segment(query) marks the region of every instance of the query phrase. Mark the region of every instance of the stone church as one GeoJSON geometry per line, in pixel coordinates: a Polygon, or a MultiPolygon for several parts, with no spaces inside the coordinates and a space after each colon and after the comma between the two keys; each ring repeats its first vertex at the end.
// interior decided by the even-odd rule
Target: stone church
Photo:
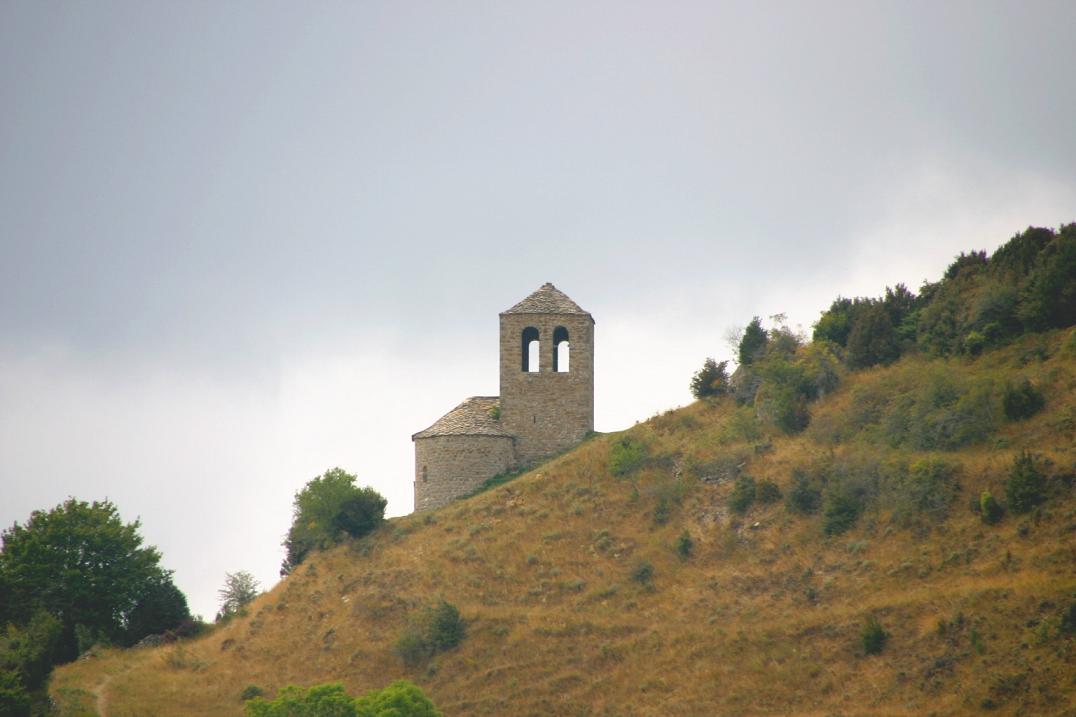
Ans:
{"type": "Polygon", "coordinates": [[[594,321],[592,316],[550,283],[546,284],[500,315],[500,396],[468,398],[429,427],[411,436],[415,446],[415,512],[435,508],[474,491],[488,478],[515,469],[524,468],[577,445],[594,427],[594,321]]]}

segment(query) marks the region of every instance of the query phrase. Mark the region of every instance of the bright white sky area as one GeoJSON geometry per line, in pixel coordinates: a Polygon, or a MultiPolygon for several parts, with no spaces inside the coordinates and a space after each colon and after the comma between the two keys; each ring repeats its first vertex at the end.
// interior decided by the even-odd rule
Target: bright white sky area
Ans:
{"type": "Polygon", "coordinates": [[[112,500],[160,551],[195,612],[212,619],[225,572],[249,570],[267,587],[275,583],[295,491],[330,467],[341,466],[388,497],[391,516],[412,510],[413,434],[469,396],[497,394],[497,315],[549,280],[596,318],[596,428],[611,432],[690,400],[687,382],[706,356],[730,359],[726,330],[780,312],[806,330],[837,295],[878,295],[886,285],[936,279],[960,250],[993,249],[1026,227],[1076,221],[1076,46],[1073,2],[544,2],[94,3],[9,0],[0,7],[0,525],[9,526],[70,497],[112,500]]]}

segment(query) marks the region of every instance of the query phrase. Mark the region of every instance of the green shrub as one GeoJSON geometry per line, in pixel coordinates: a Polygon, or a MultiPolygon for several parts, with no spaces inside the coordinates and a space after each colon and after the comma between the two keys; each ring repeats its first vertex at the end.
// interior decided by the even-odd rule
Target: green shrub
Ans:
{"type": "Polygon", "coordinates": [[[652,516],[655,525],[663,525],[668,522],[670,514],[670,499],[665,495],[660,495],[657,500],[655,506],[652,516]]]}
{"type": "Polygon", "coordinates": [[[760,439],[762,435],[761,427],[753,409],[748,406],[741,406],[731,413],[725,425],[722,438],[729,441],[739,441],[751,443],[760,439]]]}
{"type": "Polygon", "coordinates": [[[430,648],[420,628],[413,625],[405,629],[394,645],[394,651],[408,667],[415,667],[421,664],[431,656],[430,648]]]}
{"type": "Polygon", "coordinates": [[[1027,513],[1036,506],[1045,501],[1046,497],[1045,477],[1036,465],[1036,460],[1026,449],[1015,458],[1005,488],[1006,498],[1009,509],[1016,513],[1027,513]]]}
{"type": "Polygon", "coordinates": [[[1044,407],[1045,401],[1043,394],[1027,379],[1017,386],[1008,385],[1003,396],[1003,408],[1006,418],[1013,421],[1026,419],[1036,414],[1044,407]]]}
{"type": "MultiPolygon", "coordinates": [[[[523,474],[522,470],[516,469],[497,474],[492,477],[487,479],[469,495],[477,495],[499,486],[508,483],[523,474]]],[[[432,523],[434,519],[432,514],[427,514],[425,518],[427,524],[432,523]]]]}
{"type": "Polygon", "coordinates": [[[442,714],[420,688],[410,681],[400,680],[392,683],[381,690],[376,690],[355,699],[356,717],[442,717],[442,714]]]}
{"type": "Polygon", "coordinates": [[[686,559],[692,555],[694,548],[694,542],[687,530],[684,530],[677,539],[676,548],[676,552],[681,558],[686,559]]]}
{"type": "Polygon", "coordinates": [[[804,365],[796,361],[789,360],[781,356],[771,356],[758,363],[758,371],[764,380],[755,395],[756,411],[761,418],[770,422],[786,434],[795,434],[806,428],[810,420],[807,403],[815,397],[816,386],[813,378],[809,376],[804,365]]]}
{"type": "Polygon", "coordinates": [[[436,652],[448,650],[456,646],[464,639],[466,630],[465,624],[457,608],[446,601],[441,600],[439,604],[433,608],[429,616],[427,632],[429,643],[436,652]]]}
{"type": "Polygon", "coordinates": [[[35,691],[44,685],[53,666],[58,660],[62,639],[63,628],[60,620],[44,610],[37,610],[25,625],[18,626],[9,623],[4,630],[0,632],[0,670],[10,670],[19,677],[21,685],[29,692],[35,691]]]}
{"type": "Polygon", "coordinates": [[[979,509],[982,522],[992,525],[1000,521],[1003,516],[1004,512],[1003,508],[993,495],[988,491],[983,491],[979,499],[979,509]]]}
{"type": "Polygon", "coordinates": [[[632,580],[644,585],[649,585],[652,579],[654,572],[653,566],[647,561],[639,561],[634,567],[630,575],[632,580]]]}
{"type": "Polygon", "coordinates": [[[953,374],[939,372],[932,375],[933,380],[919,390],[910,419],[908,435],[910,446],[918,450],[954,450],[983,440],[997,428],[1000,419],[996,394],[992,382],[988,380],[968,381],[953,374]]]}
{"type": "Polygon", "coordinates": [[[615,477],[626,477],[638,471],[646,462],[649,456],[648,448],[644,443],[628,436],[622,436],[613,442],[609,456],[609,470],[615,477]]]}
{"type": "Polygon", "coordinates": [[[845,532],[855,525],[862,508],[858,499],[850,491],[836,490],[827,493],[823,513],[823,532],[827,535],[837,535],[845,532]]]}
{"type": "Polygon", "coordinates": [[[910,448],[921,451],[954,450],[984,440],[1001,425],[1003,418],[999,388],[991,378],[970,378],[962,375],[956,367],[943,364],[925,365],[911,363],[897,367],[884,375],[870,378],[854,388],[850,410],[839,418],[835,418],[829,431],[843,441],[860,434],[867,442],[887,444],[894,448],[910,448]]]}
{"type": "Polygon", "coordinates": [[[652,514],[652,518],[655,525],[663,525],[668,522],[674,509],[682,503],[684,495],[688,489],[687,481],[672,479],[663,479],[656,482],[650,489],[655,499],[655,504],[652,514]]]}
{"type": "Polygon", "coordinates": [[[902,480],[898,482],[897,491],[894,500],[894,516],[899,523],[907,526],[921,516],[935,522],[940,522],[948,515],[950,507],[960,490],[956,480],[958,464],[936,458],[928,458],[913,463],[902,480]]]}
{"type": "Polygon", "coordinates": [[[15,717],[23,717],[30,715],[30,698],[17,672],[13,670],[0,670],[0,715],[15,717]]]}
{"type": "Polygon", "coordinates": [[[441,717],[441,713],[417,686],[407,681],[397,681],[381,690],[375,690],[356,698],[349,697],[340,683],[327,684],[304,688],[290,685],[281,689],[276,699],[270,701],[258,696],[246,703],[246,717],[441,717]]]}
{"type": "Polygon", "coordinates": [[[1063,634],[1072,635],[1076,634],[1076,601],[1071,601],[1063,612],[1060,620],[1059,629],[1063,634]]]}
{"type": "Polygon", "coordinates": [[[792,484],[786,497],[786,507],[790,512],[803,515],[816,513],[821,506],[822,500],[821,490],[806,472],[800,469],[794,469],[792,479],[792,484]]]}
{"type": "Polygon", "coordinates": [[[276,699],[270,701],[258,696],[246,703],[246,717],[357,717],[354,700],[345,691],[342,684],[334,683],[305,688],[289,685],[280,690],[276,699]]]}
{"type": "Polygon", "coordinates": [[[748,510],[755,499],[756,493],[756,485],[754,479],[748,475],[740,475],[736,480],[728,501],[729,509],[735,513],[742,514],[748,510]]]}
{"type": "Polygon", "coordinates": [[[693,377],[690,384],[690,389],[693,396],[698,399],[725,394],[728,389],[727,361],[723,361],[719,363],[709,357],[704,360],[703,366],[693,377]]]}
{"type": "Polygon", "coordinates": [[[782,496],[780,489],[775,482],[767,480],[762,480],[756,483],[755,498],[759,503],[766,504],[774,503],[780,500],[782,496]]]}
{"type": "Polygon", "coordinates": [[[871,615],[867,620],[860,633],[860,644],[865,653],[869,655],[879,654],[884,648],[889,636],[875,616],[871,615]]]}
{"type": "Polygon", "coordinates": [[[412,667],[420,664],[437,653],[449,650],[455,647],[464,639],[466,632],[466,625],[456,607],[442,599],[437,605],[427,608],[412,618],[394,646],[394,650],[407,666],[412,667]]]}
{"type": "Polygon", "coordinates": [[[241,701],[247,701],[264,695],[265,693],[263,689],[257,685],[252,684],[245,687],[240,696],[241,701]]]}

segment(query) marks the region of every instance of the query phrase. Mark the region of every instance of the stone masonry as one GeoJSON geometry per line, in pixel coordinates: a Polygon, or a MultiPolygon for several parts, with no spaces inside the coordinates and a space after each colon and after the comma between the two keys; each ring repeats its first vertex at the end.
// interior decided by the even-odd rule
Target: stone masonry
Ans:
{"type": "Polygon", "coordinates": [[[548,282],[515,306],[500,314],[500,397],[471,397],[426,429],[411,436],[415,444],[415,511],[433,509],[474,491],[487,479],[510,470],[526,467],[577,445],[593,428],[594,324],[592,316],[548,282]],[[528,348],[536,340],[538,347],[537,366],[532,365],[528,348]],[[566,342],[567,352],[557,349],[566,342]]]}

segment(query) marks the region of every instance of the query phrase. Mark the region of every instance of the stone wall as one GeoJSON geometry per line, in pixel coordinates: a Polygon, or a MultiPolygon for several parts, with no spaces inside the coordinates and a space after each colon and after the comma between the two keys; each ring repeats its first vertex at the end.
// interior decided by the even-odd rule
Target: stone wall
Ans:
{"type": "Polygon", "coordinates": [[[526,466],[575,446],[594,428],[594,321],[588,314],[546,314],[506,313],[500,315],[500,395],[501,421],[506,432],[516,436],[516,456],[521,466],[526,466]],[[539,372],[523,372],[523,331],[529,327],[535,327],[539,333],[539,372]],[[553,335],[558,326],[567,329],[570,354],[568,373],[553,372],[553,335]]]}
{"type": "Polygon", "coordinates": [[[416,512],[436,508],[446,504],[477,489],[484,481],[513,467],[516,462],[513,438],[506,436],[476,435],[443,435],[415,438],[415,457],[414,508],[416,512]]]}

